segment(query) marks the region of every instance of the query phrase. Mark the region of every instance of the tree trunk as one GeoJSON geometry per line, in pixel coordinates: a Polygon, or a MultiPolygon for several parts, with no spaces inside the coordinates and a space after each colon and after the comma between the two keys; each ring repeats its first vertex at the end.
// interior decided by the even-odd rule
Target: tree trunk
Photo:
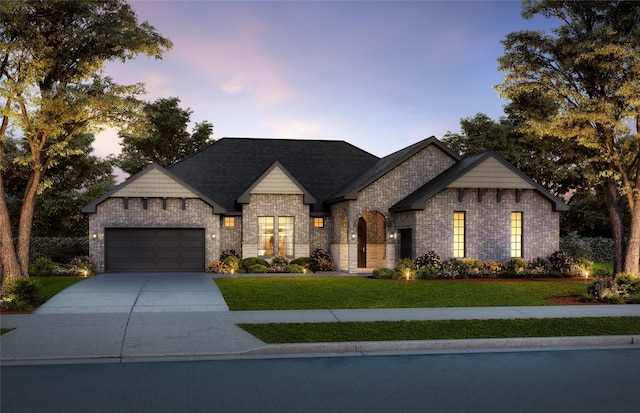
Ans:
{"type": "Polygon", "coordinates": [[[624,273],[640,275],[639,267],[640,263],[640,200],[635,200],[634,205],[630,206],[630,211],[631,219],[629,235],[625,259],[624,273]]]}
{"type": "MultiPolygon", "coordinates": [[[[9,281],[21,276],[20,268],[17,257],[12,235],[9,213],[5,198],[4,196],[0,196],[0,267],[2,271],[0,271],[0,280],[2,287],[9,281]]],[[[0,194],[4,194],[2,175],[0,173],[0,194]]]]}
{"type": "Polygon", "coordinates": [[[624,229],[622,219],[622,211],[617,201],[617,191],[615,182],[608,178],[603,187],[606,203],[611,225],[614,244],[614,274],[620,273],[624,271],[625,251],[626,247],[624,235],[624,229]]]}
{"type": "Polygon", "coordinates": [[[20,266],[20,272],[23,277],[28,277],[28,270],[30,249],[32,225],[38,186],[42,176],[40,169],[34,169],[31,173],[26,187],[20,216],[18,232],[17,255],[20,266]]]}

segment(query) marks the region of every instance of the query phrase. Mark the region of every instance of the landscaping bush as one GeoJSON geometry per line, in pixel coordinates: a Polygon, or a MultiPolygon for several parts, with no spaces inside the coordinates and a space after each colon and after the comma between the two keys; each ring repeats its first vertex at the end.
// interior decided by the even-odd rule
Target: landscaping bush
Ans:
{"type": "Polygon", "coordinates": [[[69,264],[74,257],[81,256],[89,256],[89,241],[88,237],[76,238],[42,237],[32,237],[30,247],[30,260],[33,262],[39,258],[48,258],[57,263],[69,264]]]}
{"type": "Polygon", "coordinates": [[[217,274],[226,274],[226,267],[224,263],[224,262],[217,260],[219,261],[214,261],[209,263],[207,266],[207,272],[217,274]]]}
{"type": "Polygon", "coordinates": [[[60,265],[55,263],[50,259],[45,257],[41,257],[36,259],[33,263],[29,264],[28,270],[30,276],[35,276],[40,277],[49,276],[53,275],[54,270],[60,265]]]}
{"type": "Polygon", "coordinates": [[[423,280],[427,280],[436,279],[440,277],[440,272],[437,268],[429,266],[416,270],[415,274],[415,278],[418,279],[423,280]]]}
{"type": "Polygon", "coordinates": [[[612,239],[608,238],[583,238],[589,252],[586,258],[594,262],[613,262],[614,258],[614,244],[612,239]]]}
{"type": "Polygon", "coordinates": [[[503,275],[509,276],[513,276],[517,277],[520,274],[527,269],[527,261],[522,258],[512,258],[503,265],[503,275]]]}
{"type": "Polygon", "coordinates": [[[18,278],[8,282],[2,294],[1,300],[3,307],[10,311],[31,311],[41,300],[39,293],[41,287],[37,280],[33,280],[26,278],[18,278]]]}
{"type": "Polygon", "coordinates": [[[242,259],[240,263],[241,267],[241,272],[251,272],[250,268],[255,265],[259,265],[263,266],[268,269],[269,265],[269,264],[265,259],[257,257],[249,257],[249,258],[242,259]]]}
{"type": "Polygon", "coordinates": [[[318,266],[316,271],[335,271],[335,266],[328,252],[320,248],[316,248],[311,254],[311,258],[317,260],[318,266]]]}
{"type": "Polygon", "coordinates": [[[227,255],[222,261],[225,267],[226,271],[226,273],[235,274],[236,274],[240,272],[240,259],[234,255],[227,255]]]}
{"type": "Polygon", "coordinates": [[[462,259],[455,258],[451,258],[442,262],[442,266],[441,277],[447,279],[463,279],[468,278],[468,269],[465,263],[462,259]]]}
{"type": "Polygon", "coordinates": [[[385,267],[381,267],[373,270],[372,277],[378,279],[390,279],[394,278],[397,274],[395,270],[385,267]]]}
{"type": "Polygon", "coordinates": [[[569,272],[571,269],[574,262],[573,258],[563,251],[555,251],[548,259],[551,265],[552,271],[563,272],[569,272]]]}
{"type": "Polygon", "coordinates": [[[283,267],[288,265],[289,264],[289,260],[286,257],[282,256],[277,256],[272,258],[271,263],[272,266],[278,266],[283,267]]]}
{"type": "Polygon", "coordinates": [[[300,257],[294,259],[290,261],[290,265],[299,265],[303,267],[305,269],[309,271],[314,272],[318,271],[318,262],[316,259],[309,257],[300,257]]]}
{"type": "Polygon", "coordinates": [[[303,273],[304,271],[304,267],[300,265],[296,264],[290,264],[286,266],[283,269],[285,273],[303,273]]]}
{"type": "Polygon", "coordinates": [[[259,264],[253,264],[248,268],[248,272],[251,273],[267,273],[269,269],[269,267],[265,265],[259,264]]]}
{"type": "Polygon", "coordinates": [[[626,301],[636,296],[640,296],[640,277],[637,277],[631,274],[617,274],[614,279],[617,289],[618,293],[622,299],[626,301]]]}
{"type": "Polygon", "coordinates": [[[403,258],[398,261],[395,266],[395,270],[401,278],[413,278],[415,273],[416,269],[414,262],[409,258],[403,258]]]}
{"type": "Polygon", "coordinates": [[[433,251],[428,249],[422,256],[416,258],[414,261],[416,269],[420,269],[430,267],[438,270],[442,267],[442,262],[440,256],[433,251]]]}
{"type": "Polygon", "coordinates": [[[97,270],[97,266],[90,256],[82,256],[73,258],[69,264],[65,265],[60,265],[53,269],[52,275],[59,276],[84,277],[92,276],[96,274],[97,270]]]}

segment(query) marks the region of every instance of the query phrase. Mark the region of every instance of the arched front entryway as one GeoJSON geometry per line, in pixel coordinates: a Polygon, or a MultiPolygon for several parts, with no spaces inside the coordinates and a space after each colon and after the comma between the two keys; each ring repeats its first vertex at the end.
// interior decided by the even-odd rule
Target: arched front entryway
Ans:
{"type": "Polygon", "coordinates": [[[374,211],[367,211],[358,219],[357,234],[357,267],[361,269],[364,268],[375,268],[387,266],[386,257],[386,225],[385,218],[380,212],[374,211]]]}

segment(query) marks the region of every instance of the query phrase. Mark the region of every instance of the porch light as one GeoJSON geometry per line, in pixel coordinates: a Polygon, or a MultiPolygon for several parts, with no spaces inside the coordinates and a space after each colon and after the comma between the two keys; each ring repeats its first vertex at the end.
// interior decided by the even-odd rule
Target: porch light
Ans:
{"type": "Polygon", "coordinates": [[[97,239],[98,235],[97,233],[93,233],[92,236],[93,239],[97,239]]]}
{"type": "Polygon", "coordinates": [[[390,233],[389,236],[390,239],[394,239],[395,238],[395,234],[394,233],[390,233]]]}
{"type": "Polygon", "coordinates": [[[351,236],[352,239],[355,239],[356,238],[356,234],[354,233],[352,233],[351,236]]]}
{"type": "Polygon", "coordinates": [[[216,233],[212,234],[212,238],[215,239],[216,239],[216,234],[214,234],[216,233]]]}

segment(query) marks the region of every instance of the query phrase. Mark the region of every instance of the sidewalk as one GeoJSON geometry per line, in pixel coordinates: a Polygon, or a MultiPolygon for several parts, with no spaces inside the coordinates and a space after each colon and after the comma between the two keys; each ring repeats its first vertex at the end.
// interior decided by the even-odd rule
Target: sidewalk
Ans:
{"type": "Polygon", "coordinates": [[[600,305],[592,306],[495,307],[352,310],[262,311],[207,311],[92,313],[1,315],[1,328],[17,328],[0,337],[0,359],[3,365],[48,363],[119,362],[150,360],[261,356],[270,355],[337,354],[374,354],[384,352],[415,352],[520,348],[543,348],[573,346],[640,346],[640,336],[619,336],[451,340],[268,345],[235,326],[240,323],[385,321],[412,320],[545,318],[556,317],[601,317],[640,316],[640,305],[600,305]]]}

